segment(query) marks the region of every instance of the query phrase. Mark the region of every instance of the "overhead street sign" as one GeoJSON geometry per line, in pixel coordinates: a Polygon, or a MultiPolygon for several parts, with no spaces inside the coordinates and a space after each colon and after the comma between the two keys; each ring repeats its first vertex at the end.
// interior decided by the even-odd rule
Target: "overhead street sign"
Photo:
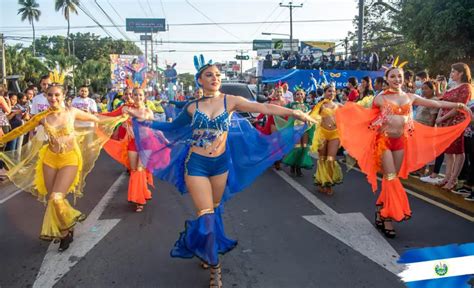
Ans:
{"type": "Polygon", "coordinates": [[[130,31],[139,33],[154,32],[166,31],[166,23],[164,18],[127,18],[126,21],[126,31],[130,31]]]}
{"type": "Polygon", "coordinates": [[[150,41],[152,40],[152,36],[150,35],[140,35],[140,40],[143,41],[150,41]]]}
{"type": "Polygon", "coordinates": [[[272,49],[272,40],[253,40],[253,49],[254,51],[268,49],[272,49]]]}

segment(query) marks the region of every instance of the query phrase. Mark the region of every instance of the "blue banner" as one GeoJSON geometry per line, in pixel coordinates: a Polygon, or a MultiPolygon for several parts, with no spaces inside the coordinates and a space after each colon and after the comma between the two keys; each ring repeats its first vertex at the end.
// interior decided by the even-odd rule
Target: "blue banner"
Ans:
{"type": "MultiPolygon", "coordinates": [[[[307,91],[312,91],[317,84],[323,81],[319,70],[310,70],[288,69],[263,69],[262,82],[265,83],[275,83],[280,81],[288,83],[291,90],[294,86],[299,85],[307,91]]],[[[373,82],[376,77],[383,77],[384,71],[349,70],[325,70],[323,72],[326,78],[329,83],[334,82],[337,88],[340,89],[347,86],[347,79],[350,77],[356,77],[360,83],[361,77],[370,76],[373,82]]]]}

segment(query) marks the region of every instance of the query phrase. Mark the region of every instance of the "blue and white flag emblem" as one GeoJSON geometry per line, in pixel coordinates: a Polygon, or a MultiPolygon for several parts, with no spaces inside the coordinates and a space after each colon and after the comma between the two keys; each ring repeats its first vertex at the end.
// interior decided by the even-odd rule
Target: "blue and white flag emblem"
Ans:
{"type": "Polygon", "coordinates": [[[439,287],[474,288],[474,242],[461,245],[455,244],[444,246],[416,249],[410,250],[402,254],[398,263],[405,265],[406,269],[402,272],[399,275],[408,287],[413,288],[434,288],[439,287]]]}

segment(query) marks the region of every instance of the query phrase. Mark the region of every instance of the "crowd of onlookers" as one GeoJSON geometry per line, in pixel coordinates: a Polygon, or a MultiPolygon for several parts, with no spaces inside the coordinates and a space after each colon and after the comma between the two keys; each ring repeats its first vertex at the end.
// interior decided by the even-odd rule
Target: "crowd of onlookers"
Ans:
{"type": "Polygon", "coordinates": [[[360,60],[356,54],[351,54],[347,56],[340,55],[330,52],[320,53],[322,55],[310,53],[303,54],[297,51],[282,51],[281,53],[275,54],[268,53],[265,57],[264,64],[264,69],[306,69],[343,70],[369,70],[376,71],[382,68],[382,66],[389,66],[393,63],[394,59],[392,55],[388,56],[383,63],[380,62],[378,54],[374,52],[366,55],[360,60]]]}
{"type": "MultiPolygon", "coordinates": [[[[388,85],[382,76],[372,80],[368,75],[359,79],[352,77],[348,78],[347,86],[341,89],[336,89],[336,95],[334,100],[343,104],[348,101],[352,102],[356,102],[368,108],[372,107],[373,98],[381,92],[388,88],[388,85]]],[[[416,94],[427,99],[442,100],[444,92],[449,89],[452,84],[448,82],[446,75],[438,75],[435,77],[430,77],[426,71],[420,71],[416,73],[410,70],[405,70],[404,75],[405,79],[403,91],[416,94]]],[[[458,178],[458,184],[451,191],[456,194],[464,196],[466,201],[474,201],[474,194],[472,191],[474,184],[474,128],[471,124],[466,130],[464,136],[464,144],[465,158],[464,162],[459,165],[463,166],[460,174],[458,178]]],[[[421,181],[435,185],[443,184],[443,177],[440,176],[445,158],[443,152],[433,163],[429,163],[422,169],[411,175],[420,177],[421,181]]],[[[414,107],[413,114],[413,120],[429,126],[442,125],[443,121],[439,115],[438,108],[418,107],[414,107]]],[[[310,91],[306,95],[305,102],[311,106],[316,105],[319,101],[323,100],[324,88],[334,84],[323,81],[314,91],[310,91]]],[[[283,98],[286,103],[293,101],[293,95],[288,86],[283,85],[283,98]]],[[[265,84],[264,89],[264,95],[273,100],[273,86],[270,84],[265,84]]],[[[474,98],[467,105],[474,113],[474,98]]]]}
{"type": "MultiPolygon", "coordinates": [[[[8,91],[5,86],[0,86],[0,136],[20,126],[36,114],[48,109],[49,105],[45,93],[51,81],[47,74],[41,78],[37,86],[32,85],[28,87],[21,93],[8,91]]],[[[92,93],[91,88],[85,85],[79,88],[77,95],[73,95],[69,90],[64,106],[77,108],[90,113],[98,113],[110,111],[129,101],[132,95],[132,89],[126,89],[122,91],[112,91],[102,97],[92,93]]],[[[336,89],[336,96],[335,101],[342,103],[349,101],[356,102],[368,108],[372,106],[373,97],[388,88],[383,77],[371,78],[367,76],[360,79],[353,77],[348,78],[347,86],[342,89],[336,89]]],[[[434,78],[430,77],[426,71],[421,71],[416,74],[409,70],[405,70],[404,91],[414,93],[428,99],[442,99],[444,92],[451,86],[445,75],[438,75],[434,78]]],[[[474,196],[471,191],[474,184],[474,128],[470,126],[465,130],[464,141],[465,158],[462,170],[459,176],[459,184],[450,191],[464,196],[467,201],[474,201],[474,196]]],[[[441,154],[433,163],[429,163],[426,167],[416,172],[422,181],[436,185],[442,181],[440,174],[442,170],[445,154],[441,154]]],[[[414,120],[429,126],[440,125],[439,111],[435,108],[415,107],[413,115],[414,120]]],[[[146,105],[155,113],[155,118],[166,121],[165,110],[161,104],[162,99],[166,99],[166,95],[159,94],[155,91],[149,91],[147,95],[146,105]]],[[[324,81],[313,91],[309,91],[306,96],[306,103],[313,106],[323,99],[324,88],[334,84],[324,81]]],[[[29,139],[28,134],[11,141],[2,150],[9,151],[18,149],[27,143],[29,139]]],[[[293,101],[293,95],[288,86],[284,86],[284,101],[289,102],[293,101]]],[[[263,90],[268,99],[273,99],[272,86],[267,84],[263,90]]],[[[0,181],[6,180],[4,163],[0,161],[0,181]]],[[[467,105],[474,111],[474,101],[470,101],[467,105]]],[[[189,97],[182,95],[174,100],[184,100],[189,97]]]]}

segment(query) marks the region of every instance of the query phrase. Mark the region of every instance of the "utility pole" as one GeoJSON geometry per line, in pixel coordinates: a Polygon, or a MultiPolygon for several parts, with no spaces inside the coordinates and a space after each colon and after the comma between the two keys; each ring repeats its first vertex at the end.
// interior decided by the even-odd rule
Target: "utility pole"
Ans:
{"type": "Polygon", "coordinates": [[[240,62],[240,75],[242,79],[243,77],[243,50],[240,50],[240,57],[241,55],[240,62]]]}
{"type": "Polygon", "coordinates": [[[145,33],[145,61],[147,62],[145,62],[148,67],[148,48],[147,37],[148,39],[147,35],[149,34],[145,33]]]}
{"type": "Polygon", "coordinates": [[[348,58],[348,40],[347,36],[344,40],[345,50],[345,59],[343,60],[347,60],[348,58]]]}
{"type": "Polygon", "coordinates": [[[363,43],[364,23],[364,0],[359,0],[359,12],[358,31],[358,57],[359,61],[362,61],[363,53],[363,43]]]}
{"type": "Polygon", "coordinates": [[[294,4],[290,1],[288,5],[283,5],[283,3],[280,3],[280,7],[290,8],[290,51],[293,51],[293,28],[292,23],[293,21],[292,16],[293,8],[299,8],[303,7],[303,4],[293,5],[294,4]]]}
{"type": "Polygon", "coordinates": [[[152,57],[151,66],[151,71],[153,71],[154,63],[154,58],[155,58],[153,50],[153,29],[151,32],[151,53],[152,57]]]}
{"type": "Polygon", "coordinates": [[[0,48],[1,68],[2,84],[5,85],[7,84],[6,77],[6,68],[5,49],[4,36],[1,32],[0,35],[0,48]]]}

